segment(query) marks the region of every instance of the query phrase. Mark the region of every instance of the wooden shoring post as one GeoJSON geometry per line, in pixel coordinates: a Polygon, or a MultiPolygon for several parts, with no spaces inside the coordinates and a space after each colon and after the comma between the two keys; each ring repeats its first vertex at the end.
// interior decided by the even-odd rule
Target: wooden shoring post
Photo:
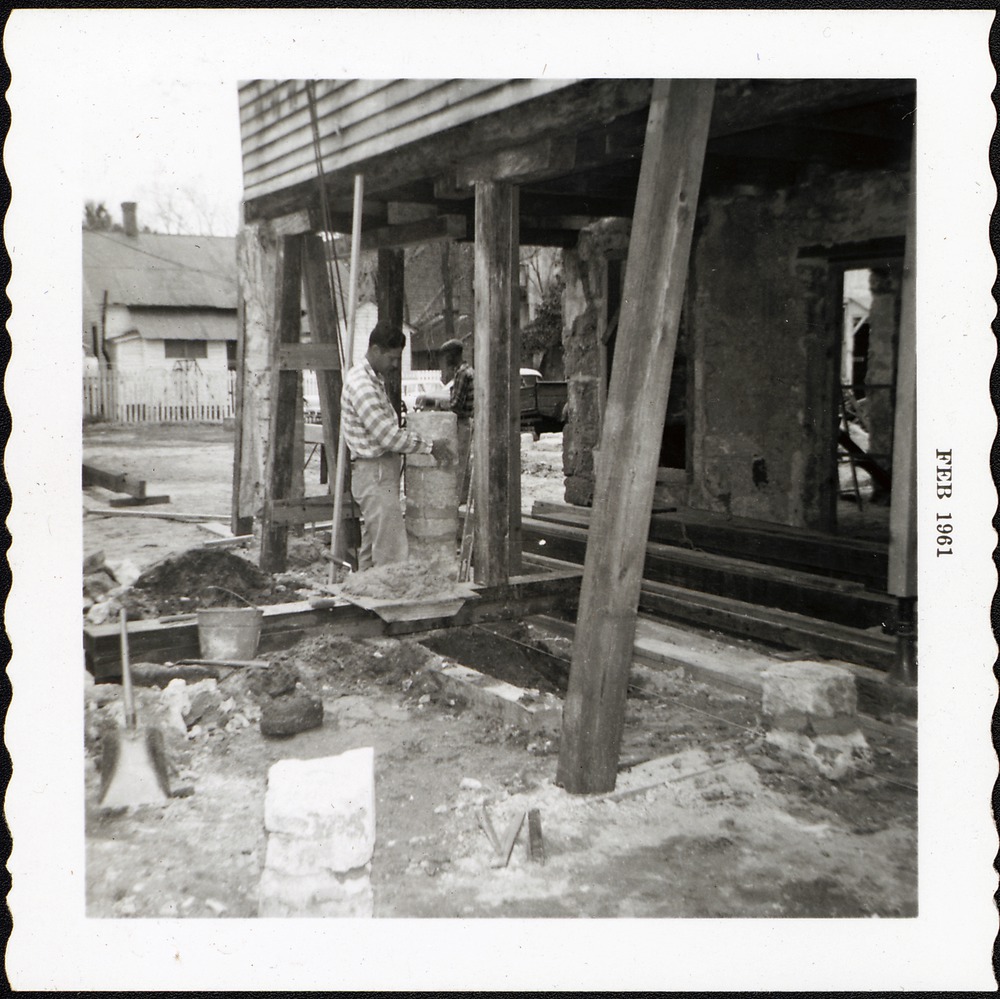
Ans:
{"type": "Polygon", "coordinates": [[[243,468],[244,412],[246,390],[246,374],[245,343],[246,337],[244,296],[240,288],[237,299],[236,334],[236,360],[235,397],[234,401],[235,417],[233,479],[231,510],[231,531],[234,536],[240,536],[251,533],[253,528],[253,516],[241,510],[240,499],[243,468]]]}
{"type": "Polygon", "coordinates": [[[265,466],[264,497],[262,515],[260,567],[266,572],[280,572],[286,570],[288,525],[273,523],[274,502],[291,498],[293,481],[293,463],[301,458],[301,451],[296,457],[295,448],[296,405],[299,398],[298,386],[301,378],[299,370],[280,370],[279,355],[281,344],[298,343],[301,323],[301,253],[298,236],[284,236],[276,239],[277,263],[277,284],[274,309],[274,326],[271,331],[270,398],[270,428],[265,466]]]}
{"type": "Polygon", "coordinates": [[[908,215],[902,277],[893,444],[893,469],[890,518],[888,589],[897,599],[897,657],[891,676],[894,681],[909,684],[916,684],[916,664],[915,607],[917,595],[916,444],[917,405],[916,400],[916,306],[915,283],[916,201],[916,139],[911,155],[908,215]]]}
{"type": "Polygon", "coordinates": [[[604,793],[615,787],[643,567],[658,461],[714,93],[713,80],[663,80],[654,82],[641,165],[612,373],[609,387],[567,695],[564,708],[557,782],[572,793],[604,793]]]}
{"type": "MultiPolygon", "coordinates": [[[[400,249],[379,249],[377,256],[377,312],[379,321],[386,320],[396,329],[402,330],[404,318],[404,251],[400,249]]],[[[401,373],[397,372],[385,379],[389,397],[398,416],[401,412],[401,373]]]]}
{"type": "Polygon", "coordinates": [[[475,498],[474,578],[477,583],[495,586],[520,570],[520,451],[519,390],[520,344],[518,306],[519,189],[507,183],[478,181],[475,190],[475,345],[476,383],[473,439],[475,498]]]}

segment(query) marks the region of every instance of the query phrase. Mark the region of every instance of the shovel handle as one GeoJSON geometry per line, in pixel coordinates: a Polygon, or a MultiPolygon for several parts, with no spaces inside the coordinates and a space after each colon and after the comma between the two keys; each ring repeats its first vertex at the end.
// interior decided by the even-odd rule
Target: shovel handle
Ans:
{"type": "Polygon", "coordinates": [[[129,660],[127,621],[127,613],[124,606],[120,612],[121,660],[125,720],[127,728],[134,731],[136,727],[136,719],[132,683],[129,660]]]}

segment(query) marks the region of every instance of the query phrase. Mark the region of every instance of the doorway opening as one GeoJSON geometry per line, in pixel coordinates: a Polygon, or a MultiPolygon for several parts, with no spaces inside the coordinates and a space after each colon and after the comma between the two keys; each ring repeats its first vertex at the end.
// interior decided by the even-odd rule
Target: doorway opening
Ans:
{"type": "Polygon", "coordinates": [[[836,533],[887,541],[892,487],[892,459],[898,342],[899,336],[901,257],[865,264],[845,265],[838,269],[838,375],[835,471],[837,484],[836,533]]]}

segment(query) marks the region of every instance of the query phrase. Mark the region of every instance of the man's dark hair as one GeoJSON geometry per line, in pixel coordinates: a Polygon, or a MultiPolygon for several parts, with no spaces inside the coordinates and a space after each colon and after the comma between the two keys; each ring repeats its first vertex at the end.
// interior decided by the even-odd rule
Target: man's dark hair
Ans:
{"type": "Polygon", "coordinates": [[[445,342],[438,350],[438,356],[456,364],[461,361],[463,354],[463,345],[460,341],[452,339],[445,342]]]}
{"type": "Polygon", "coordinates": [[[386,320],[379,320],[372,331],[369,338],[369,347],[377,347],[384,350],[392,350],[405,348],[406,338],[400,327],[394,326],[386,320]]]}

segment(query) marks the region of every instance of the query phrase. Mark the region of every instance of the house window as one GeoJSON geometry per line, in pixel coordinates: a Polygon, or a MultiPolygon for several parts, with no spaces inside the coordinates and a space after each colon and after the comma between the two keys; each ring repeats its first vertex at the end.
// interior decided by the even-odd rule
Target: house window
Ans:
{"type": "Polygon", "coordinates": [[[164,341],[165,359],[207,359],[207,340],[192,340],[170,339],[164,341]]]}
{"type": "Polygon", "coordinates": [[[227,340],[226,342],[227,364],[228,371],[235,371],[237,368],[237,340],[227,340]]]}

